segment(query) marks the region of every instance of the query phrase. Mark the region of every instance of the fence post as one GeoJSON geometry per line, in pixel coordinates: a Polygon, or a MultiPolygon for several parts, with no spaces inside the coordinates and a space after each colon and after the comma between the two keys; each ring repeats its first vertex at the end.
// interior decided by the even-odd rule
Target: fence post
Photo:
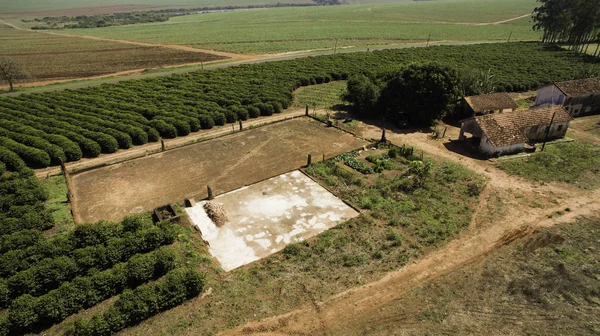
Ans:
{"type": "Polygon", "coordinates": [[[308,154],[307,163],[307,167],[310,167],[311,166],[312,158],[311,154],[308,154]]]}
{"type": "Polygon", "coordinates": [[[387,142],[386,135],[386,131],[384,128],[382,131],[382,134],[380,142],[384,143],[387,142]]]}
{"type": "Polygon", "coordinates": [[[161,143],[161,151],[165,151],[165,144],[163,139],[162,138],[160,139],[161,143]]]}
{"type": "Polygon", "coordinates": [[[209,184],[208,186],[207,184],[208,200],[212,200],[213,198],[213,194],[212,189],[209,184]]]}
{"type": "Polygon", "coordinates": [[[242,121],[241,119],[238,120],[239,124],[239,129],[241,132],[243,128],[242,121]]]}
{"type": "Polygon", "coordinates": [[[310,105],[306,104],[305,116],[308,116],[309,114],[309,106],[310,105]]]}

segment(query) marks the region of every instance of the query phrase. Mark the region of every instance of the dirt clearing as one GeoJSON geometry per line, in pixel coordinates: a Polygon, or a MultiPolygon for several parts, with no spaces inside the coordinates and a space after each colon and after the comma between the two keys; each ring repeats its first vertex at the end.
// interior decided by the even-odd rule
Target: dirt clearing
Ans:
{"type": "Polygon", "coordinates": [[[208,216],[204,209],[204,201],[186,209],[193,223],[200,228],[204,240],[209,242],[209,252],[218,259],[223,269],[228,271],[268,256],[281,250],[288,244],[303,241],[337,225],[341,222],[357,216],[359,213],[351,208],[324,188],[299,171],[293,171],[250,186],[227,193],[217,197],[211,202],[222,204],[228,219],[227,223],[219,228],[208,216]]]}
{"type": "Polygon", "coordinates": [[[312,154],[314,158],[320,158],[324,154],[327,158],[362,147],[366,142],[344,132],[331,128],[327,128],[321,123],[305,118],[300,118],[250,130],[217,139],[114,165],[73,175],[74,193],[79,206],[81,219],[85,222],[101,220],[118,220],[129,214],[148,211],[159,205],[180,201],[186,198],[204,199],[207,195],[206,185],[211,185],[216,195],[248,185],[298,168],[306,163],[307,154],[312,154]]]}

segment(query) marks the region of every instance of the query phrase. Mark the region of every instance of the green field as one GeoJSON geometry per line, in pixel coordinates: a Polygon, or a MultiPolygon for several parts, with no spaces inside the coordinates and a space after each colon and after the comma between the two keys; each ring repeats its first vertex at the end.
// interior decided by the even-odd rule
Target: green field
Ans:
{"type": "Polygon", "coordinates": [[[276,53],[290,51],[325,49],[333,49],[337,43],[338,48],[360,48],[403,44],[426,41],[430,36],[432,41],[458,42],[463,41],[506,41],[512,31],[512,40],[538,40],[541,34],[532,30],[528,17],[501,24],[491,24],[499,21],[511,19],[531,13],[535,5],[535,0],[469,0],[435,0],[437,1],[369,4],[319,7],[291,7],[193,15],[171,18],[169,22],[116,27],[60,31],[69,34],[89,35],[148,42],[182,44],[204,49],[211,49],[242,53],[276,53]]]}

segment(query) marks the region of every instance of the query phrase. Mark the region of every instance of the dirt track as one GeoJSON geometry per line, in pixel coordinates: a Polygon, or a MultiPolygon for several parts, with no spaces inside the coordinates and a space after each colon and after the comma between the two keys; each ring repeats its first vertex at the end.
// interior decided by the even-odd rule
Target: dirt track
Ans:
{"type": "MultiPolygon", "coordinates": [[[[440,142],[428,140],[427,135],[421,133],[401,134],[395,133],[387,137],[397,144],[407,144],[416,146],[428,153],[458,162],[490,178],[490,184],[481,196],[483,204],[479,208],[485,208],[490,194],[499,192],[509,195],[519,192],[536,194],[542,197],[556,198],[558,204],[547,208],[530,208],[517,203],[506,205],[508,212],[494,214],[495,209],[493,205],[488,206],[494,218],[492,223],[481,226],[477,217],[479,213],[486,210],[478,209],[468,230],[459,238],[412,264],[377,281],[338,294],[322,302],[316,302],[285,314],[246,324],[222,334],[227,335],[246,335],[255,334],[284,335],[322,335],[326,334],[341,335],[362,335],[371,323],[388,323],[390,331],[400,329],[396,321],[379,321],[377,316],[380,309],[398,299],[409,290],[485,257],[498,248],[531,233],[536,229],[570,221],[579,216],[592,215],[600,210],[600,190],[584,191],[571,186],[554,184],[541,185],[510,176],[490,166],[487,162],[469,158],[451,152],[442,147],[440,142]],[[566,214],[559,217],[552,216],[555,211],[570,209],[566,214]]],[[[378,134],[380,130],[372,129],[372,135],[378,134]]]]}

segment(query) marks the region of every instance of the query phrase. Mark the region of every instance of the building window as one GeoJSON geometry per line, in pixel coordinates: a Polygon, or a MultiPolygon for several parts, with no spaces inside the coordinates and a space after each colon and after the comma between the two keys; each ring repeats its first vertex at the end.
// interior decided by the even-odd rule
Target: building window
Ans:
{"type": "Polygon", "coordinates": [[[558,125],[557,130],[558,132],[562,131],[563,127],[563,125],[558,125]]]}

